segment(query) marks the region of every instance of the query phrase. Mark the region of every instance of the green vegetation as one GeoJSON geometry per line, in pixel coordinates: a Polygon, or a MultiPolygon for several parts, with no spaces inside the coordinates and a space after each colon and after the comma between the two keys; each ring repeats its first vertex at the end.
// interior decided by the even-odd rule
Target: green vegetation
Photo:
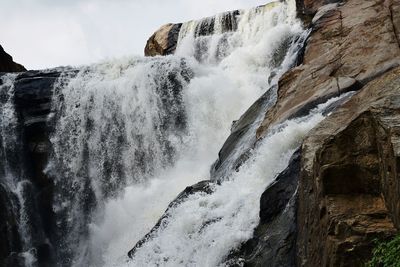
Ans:
{"type": "Polygon", "coordinates": [[[395,238],[389,241],[381,242],[377,242],[377,246],[373,250],[373,256],[371,260],[367,265],[367,267],[400,267],[400,235],[397,235],[395,238]]]}

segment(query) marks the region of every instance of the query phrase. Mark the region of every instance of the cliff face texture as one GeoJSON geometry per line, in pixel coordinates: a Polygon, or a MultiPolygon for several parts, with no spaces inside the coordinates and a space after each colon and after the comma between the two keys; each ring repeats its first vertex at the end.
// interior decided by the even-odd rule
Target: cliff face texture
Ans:
{"type": "Polygon", "coordinates": [[[25,67],[19,64],[14,62],[12,57],[4,51],[3,47],[0,44],[0,72],[21,72],[26,71],[25,67]]]}
{"type": "Polygon", "coordinates": [[[400,4],[399,2],[367,0],[350,0],[340,4],[331,4],[323,6],[319,9],[312,21],[312,32],[306,45],[303,64],[285,74],[279,82],[278,101],[274,107],[268,111],[262,124],[258,131],[258,137],[262,136],[269,127],[290,118],[305,112],[311,107],[332,97],[350,90],[360,89],[364,84],[392,68],[400,64],[400,53],[397,30],[400,26],[393,18],[393,12],[400,4]]]}
{"type": "Polygon", "coordinates": [[[363,266],[370,258],[374,238],[384,239],[394,235],[400,228],[400,184],[398,175],[399,163],[400,67],[399,31],[400,1],[349,0],[338,3],[334,1],[298,1],[297,5],[303,17],[312,16],[311,25],[312,31],[306,44],[303,64],[286,73],[279,82],[278,99],[275,105],[266,113],[265,118],[257,132],[257,137],[262,139],[270,127],[290,118],[305,114],[313,107],[334,96],[338,96],[348,91],[358,91],[351,99],[320,124],[305,140],[302,149],[298,191],[296,256],[297,266],[363,266]]]}
{"type": "Polygon", "coordinates": [[[399,227],[400,211],[400,181],[398,176],[400,144],[400,67],[369,83],[358,93],[317,127],[304,142],[300,175],[298,221],[298,254],[300,266],[362,266],[369,257],[374,238],[384,239],[394,234],[399,227]]]}

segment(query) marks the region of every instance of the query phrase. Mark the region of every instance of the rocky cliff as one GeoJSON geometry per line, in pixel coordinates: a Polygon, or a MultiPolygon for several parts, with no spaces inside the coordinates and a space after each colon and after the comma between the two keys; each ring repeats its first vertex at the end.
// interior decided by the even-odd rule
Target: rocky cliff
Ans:
{"type": "Polygon", "coordinates": [[[1,45],[0,46],[0,72],[21,72],[26,71],[25,67],[20,64],[14,62],[12,57],[7,53],[6,53],[1,45]]]}
{"type": "Polygon", "coordinates": [[[352,98],[318,126],[304,141],[302,151],[299,178],[297,220],[297,266],[363,266],[371,256],[372,240],[376,238],[386,238],[394,234],[399,228],[400,213],[399,209],[398,148],[399,85],[400,72],[398,67],[400,62],[399,35],[399,1],[369,1],[349,0],[336,3],[332,1],[298,1],[298,6],[302,6],[303,15],[314,15],[310,26],[312,31],[306,44],[303,63],[285,74],[279,82],[278,97],[277,103],[266,113],[265,118],[257,132],[258,138],[262,138],[270,127],[287,119],[306,113],[309,109],[331,97],[350,91],[359,91],[352,98]]]}
{"type": "MultiPolygon", "coordinates": [[[[400,228],[400,189],[398,174],[399,154],[398,147],[400,100],[400,2],[396,0],[349,0],[345,1],[325,0],[297,0],[298,15],[311,30],[298,66],[286,73],[279,81],[277,102],[265,113],[264,119],[256,132],[257,140],[261,140],[272,127],[288,119],[307,114],[314,107],[332,97],[351,91],[357,91],[344,105],[332,110],[332,114],[310,133],[303,143],[302,148],[286,170],[278,177],[275,183],[266,189],[261,199],[260,223],[254,233],[254,237],[230,256],[230,262],[253,266],[363,266],[370,257],[374,239],[392,237],[400,228]]],[[[216,173],[235,146],[240,140],[240,134],[234,130],[222,150],[212,172],[216,173]]],[[[235,124],[248,125],[249,117],[260,104],[256,104],[235,124]]],[[[245,152],[240,159],[246,160],[245,152]]]]}
{"type": "Polygon", "coordinates": [[[400,68],[397,68],[370,82],[347,102],[313,130],[304,142],[299,185],[298,230],[298,261],[300,266],[363,266],[369,258],[374,238],[384,239],[394,234],[399,227],[400,211],[400,198],[398,170],[399,154],[399,129],[398,124],[400,113],[400,68]]]}
{"type": "MultiPolygon", "coordinates": [[[[54,84],[64,70],[60,69],[39,71],[27,71],[16,75],[13,86],[15,111],[19,126],[14,134],[17,147],[1,147],[1,151],[6,150],[10,158],[14,158],[12,162],[8,162],[9,166],[0,163],[0,173],[4,173],[6,168],[10,168],[19,175],[21,179],[26,179],[26,193],[29,197],[27,208],[31,217],[30,223],[33,230],[33,245],[39,266],[54,266],[53,258],[54,254],[53,247],[57,242],[57,237],[53,206],[54,183],[52,179],[45,174],[45,169],[51,149],[49,140],[52,124],[47,118],[51,110],[51,102],[54,84]]],[[[25,262],[20,253],[24,252],[23,243],[19,234],[17,221],[20,220],[18,212],[17,195],[8,188],[7,181],[3,180],[0,183],[0,200],[1,214],[0,226],[0,266],[25,266],[25,262]]],[[[0,153],[1,160],[6,161],[4,153],[0,153]]],[[[0,74],[0,81],[4,78],[0,74]]],[[[2,90],[3,94],[8,92],[2,90]]]]}

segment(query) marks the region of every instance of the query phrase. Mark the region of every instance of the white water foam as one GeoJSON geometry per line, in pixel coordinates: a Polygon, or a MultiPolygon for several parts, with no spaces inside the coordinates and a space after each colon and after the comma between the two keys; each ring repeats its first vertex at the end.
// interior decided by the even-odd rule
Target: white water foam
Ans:
{"type": "Polygon", "coordinates": [[[151,236],[136,252],[133,259],[128,262],[127,266],[224,266],[224,260],[232,250],[239,247],[241,243],[251,238],[254,230],[259,221],[259,199],[264,190],[287,165],[293,152],[300,144],[304,136],[325,117],[321,114],[325,108],[340,98],[333,98],[326,103],[318,106],[308,116],[287,121],[271,130],[270,134],[266,137],[253,153],[252,159],[244,165],[226,181],[219,185],[215,185],[214,192],[210,194],[202,192],[191,195],[183,202],[169,209],[166,217],[155,232],[151,236]]]}

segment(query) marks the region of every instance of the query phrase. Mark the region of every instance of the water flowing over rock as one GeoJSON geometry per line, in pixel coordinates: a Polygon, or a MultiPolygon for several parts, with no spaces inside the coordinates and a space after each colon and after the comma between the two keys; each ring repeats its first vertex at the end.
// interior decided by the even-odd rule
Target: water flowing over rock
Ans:
{"type": "MultiPolygon", "coordinates": [[[[184,23],[168,24],[161,26],[148,40],[144,52],[145,56],[168,55],[174,53],[180,41],[189,34],[191,34],[195,37],[203,36],[207,36],[229,32],[236,31],[239,23],[239,17],[242,15],[240,10],[233,11],[222,13],[212,17],[205,18],[195,21],[191,21],[184,23]]],[[[276,1],[268,4],[260,6],[256,8],[257,12],[263,12],[263,10],[270,9],[278,5],[276,1]]]]}
{"type": "Polygon", "coordinates": [[[274,182],[265,189],[260,199],[260,223],[254,231],[254,236],[242,245],[239,251],[233,253],[228,261],[229,265],[233,265],[260,266],[296,266],[296,250],[297,222],[296,218],[297,212],[297,189],[299,180],[301,151],[297,150],[289,162],[289,166],[281,173],[276,177],[274,182]]]}

